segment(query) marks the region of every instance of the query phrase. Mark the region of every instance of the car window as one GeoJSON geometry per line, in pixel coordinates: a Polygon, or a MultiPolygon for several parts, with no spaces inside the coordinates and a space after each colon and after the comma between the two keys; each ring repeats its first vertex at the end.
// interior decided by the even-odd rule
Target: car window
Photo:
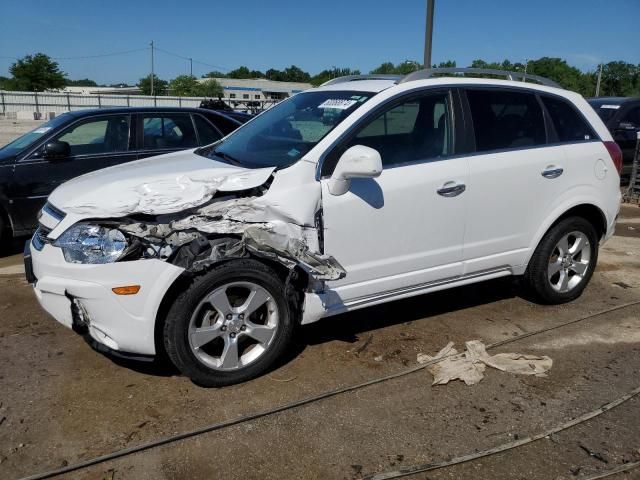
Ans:
{"type": "Polygon", "coordinates": [[[557,98],[552,97],[542,96],[542,100],[552,120],[560,142],[573,142],[594,139],[596,136],[591,127],[572,105],[565,101],[557,98]]]}
{"type": "Polygon", "coordinates": [[[54,138],[53,140],[66,142],[70,145],[71,156],[100,154],[104,153],[123,152],[128,150],[129,138],[129,121],[130,117],[127,115],[112,115],[109,116],[93,118],[87,121],[73,125],[54,138]]]}
{"type": "Polygon", "coordinates": [[[451,131],[448,96],[446,92],[424,94],[413,97],[393,106],[370,121],[357,131],[354,136],[339,149],[338,156],[353,145],[363,145],[376,149],[381,155],[383,166],[389,166],[409,162],[442,158],[450,154],[451,150],[450,131],[451,131]]]}
{"type": "Polygon", "coordinates": [[[534,94],[524,92],[504,91],[492,89],[484,90],[468,90],[467,95],[474,127],[476,147],[477,152],[505,149],[520,148],[546,144],[546,136],[542,110],[534,94]]]}
{"type": "Polygon", "coordinates": [[[200,145],[208,145],[213,143],[221,138],[221,134],[212,126],[209,123],[209,122],[199,115],[194,115],[193,117],[197,128],[200,142],[200,145]]]}
{"type": "Polygon", "coordinates": [[[143,118],[143,147],[146,149],[184,149],[197,147],[197,140],[190,114],[163,114],[161,115],[145,115],[143,118]]]}
{"type": "Polygon", "coordinates": [[[636,126],[636,127],[640,127],[640,107],[634,107],[626,112],[620,122],[630,123],[636,126]]]}

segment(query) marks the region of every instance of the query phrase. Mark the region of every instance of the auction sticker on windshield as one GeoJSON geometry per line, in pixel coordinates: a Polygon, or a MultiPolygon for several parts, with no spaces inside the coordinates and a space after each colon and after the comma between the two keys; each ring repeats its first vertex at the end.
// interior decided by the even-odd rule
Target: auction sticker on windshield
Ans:
{"type": "Polygon", "coordinates": [[[358,102],[356,100],[344,99],[327,99],[317,107],[323,109],[335,109],[344,110],[349,108],[358,102]]]}

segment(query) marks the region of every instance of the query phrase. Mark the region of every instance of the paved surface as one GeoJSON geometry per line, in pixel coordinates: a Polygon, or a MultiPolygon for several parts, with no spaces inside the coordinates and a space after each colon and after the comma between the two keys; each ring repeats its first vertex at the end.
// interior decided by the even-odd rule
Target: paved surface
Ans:
{"type": "MultiPolygon", "coordinates": [[[[597,272],[584,295],[572,304],[552,307],[538,306],[519,297],[509,278],[418,297],[335,317],[302,329],[292,354],[268,375],[247,383],[222,389],[201,389],[169,369],[111,359],[95,352],[74,333],[57,324],[38,308],[30,288],[19,275],[0,275],[0,479],[12,479],[61,466],[161,437],[264,409],[341,386],[349,385],[415,366],[417,352],[434,353],[451,340],[460,348],[464,341],[477,338],[489,343],[566,322],[598,311],[640,299],[640,207],[625,207],[616,235],[602,250],[597,272]]],[[[282,478],[348,479],[470,453],[539,432],[601,406],[640,385],[640,309],[638,305],[514,342],[494,351],[549,355],[555,362],[547,378],[516,376],[488,368],[483,381],[471,387],[458,382],[432,387],[429,373],[422,371],[273,416],[145,452],[67,475],[73,479],[282,478]]],[[[604,415],[547,439],[492,457],[411,477],[417,479],[571,479],[640,459],[640,398],[635,398],[604,415]]],[[[20,262],[19,254],[0,260],[0,269],[20,262]]],[[[611,478],[640,478],[640,470],[611,478]]]]}
{"type": "Polygon", "coordinates": [[[36,128],[45,121],[23,120],[11,120],[0,118],[0,147],[12,141],[16,138],[31,130],[36,128]]]}

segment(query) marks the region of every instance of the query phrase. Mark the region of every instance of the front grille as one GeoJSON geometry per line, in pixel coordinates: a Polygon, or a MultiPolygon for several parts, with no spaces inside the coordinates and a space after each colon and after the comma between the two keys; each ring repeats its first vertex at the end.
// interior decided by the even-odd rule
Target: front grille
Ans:
{"type": "Polygon", "coordinates": [[[41,251],[45,244],[49,244],[52,241],[47,237],[51,230],[41,224],[36,231],[32,239],[32,243],[34,247],[37,251],[41,251]]]}

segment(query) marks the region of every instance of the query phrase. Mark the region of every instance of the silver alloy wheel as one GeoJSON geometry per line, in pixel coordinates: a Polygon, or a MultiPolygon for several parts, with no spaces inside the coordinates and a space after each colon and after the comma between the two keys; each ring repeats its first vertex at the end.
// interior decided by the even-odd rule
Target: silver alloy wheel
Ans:
{"type": "Polygon", "coordinates": [[[560,293],[565,293],[573,289],[582,282],[588,270],[591,258],[591,246],[588,238],[584,233],[577,231],[573,231],[563,236],[556,245],[550,257],[549,262],[547,276],[551,286],[554,290],[560,293]]]}
{"type": "Polygon", "coordinates": [[[188,329],[189,343],[192,351],[198,359],[208,367],[217,370],[229,371],[242,368],[255,361],[265,353],[275,338],[279,320],[279,313],[277,305],[269,292],[261,286],[253,282],[241,281],[226,284],[209,293],[200,303],[192,315],[188,329]]]}

